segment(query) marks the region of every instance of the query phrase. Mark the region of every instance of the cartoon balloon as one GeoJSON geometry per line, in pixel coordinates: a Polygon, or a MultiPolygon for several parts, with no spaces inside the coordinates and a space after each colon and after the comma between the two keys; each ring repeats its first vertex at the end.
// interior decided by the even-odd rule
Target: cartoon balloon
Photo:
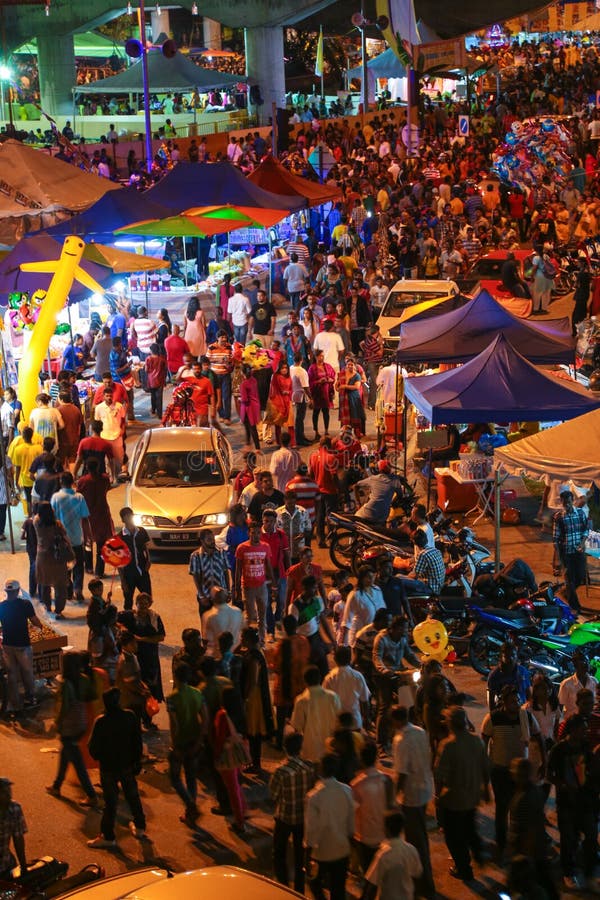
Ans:
{"type": "Polygon", "coordinates": [[[542,130],[547,133],[552,133],[555,129],[555,125],[553,121],[549,119],[547,119],[542,122],[542,130]]]}
{"type": "Polygon", "coordinates": [[[86,244],[81,238],[68,235],[65,239],[59,260],[24,263],[19,267],[24,271],[54,273],[33,329],[27,350],[19,364],[18,387],[18,395],[23,407],[23,412],[26,422],[35,404],[35,398],[38,392],[38,376],[49,347],[50,340],[56,329],[57,317],[65,305],[74,280],[78,280],[91,291],[103,294],[103,289],[79,264],[86,244]]]}
{"type": "Polygon", "coordinates": [[[516,144],[518,140],[517,136],[513,133],[510,132],[506,133],[505,138],[506,143],[512,146],[516,144]]]}
{"type": "Polygon", "coordinates": [[[421,652],[425,654],[427,658],[431,658],[440,662],[444,661],[453,648],[448,641],[448,635],[445,626],[439,621],[428,617],[413,629],[413,641],[421,652]]]}
{"type": "Polygon", "coordinates": [[[115,535],[107,540],[103,545],[101,551],[101,555],[105,563],[116,568],[124,567],[130,563],[132,559],[130,549],[123,539],[115,535]]]}

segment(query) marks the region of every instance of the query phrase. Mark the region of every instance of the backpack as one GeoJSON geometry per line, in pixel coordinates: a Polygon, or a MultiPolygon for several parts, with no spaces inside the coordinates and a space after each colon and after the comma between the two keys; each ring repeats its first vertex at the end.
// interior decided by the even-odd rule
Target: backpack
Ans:
{"type": "Polygon", "coordinates": [[[544,276],[548,279],[555,279],[557,272],[557,268],[556,266],[549,257],[543,256],[542,261],[541,269],[544,276]]]}

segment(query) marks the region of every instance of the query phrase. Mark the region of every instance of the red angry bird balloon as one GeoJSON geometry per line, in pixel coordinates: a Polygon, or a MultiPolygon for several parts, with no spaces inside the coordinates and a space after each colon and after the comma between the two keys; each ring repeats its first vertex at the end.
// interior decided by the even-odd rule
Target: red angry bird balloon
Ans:
{"type": "Polygon", "coordinates": [[[117,536],[113,536],[103,544],[101,552],[102,557],[105,563],[114,567],[119,568],[128,565],[131,561],[131,553],[128,546],[123,539],[117,536]]]}

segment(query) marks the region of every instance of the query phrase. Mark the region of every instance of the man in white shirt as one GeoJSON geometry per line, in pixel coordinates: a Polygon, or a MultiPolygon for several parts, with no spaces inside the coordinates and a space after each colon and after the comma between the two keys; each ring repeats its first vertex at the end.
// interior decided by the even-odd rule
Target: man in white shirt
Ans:
{"type": "Polygon", "coordinates": [[[363,729],[363,720],[368,719],[368,703],[370,696],[370,692],[364,677],[359,671],[351,667],[352,652],[349,646],[341,646],[336,649],[334,656],[336,667],[329,672],[323,682],[324,689],[333,691],[339,698],[342,712],[351,713],[358,728],[363,729]]]}
{"type": "Polygon", "coordinates": [[[386,607],[381,589],[374,584],[374,572],[366,566],[359,569],[357,588],[349,594],[344,609],[341,625],[342,643],[354,647],[357,632],[372,622],[377,610],[386,607]]]}
{"type": "Polygon", "coordinates": [[[219,657],[218,637],[225,632],[230,632],[233,637],[232,649],[236,649],[240,644],[242,621],[242,610],[228,602],[228,594],[224,589],[213,585],[210,592],[211,600],[213,605],[210,609],[203,613],[201,618],[203,639],[206,643],[206,652],[208,656],[219,657]]]}
{"type": "Polygon", "coordinates": [[[241,147],[234,136],[231,136],[226,150],[227,160],[236,165],[237,165],[242,155],[242,151],[241,147]]]}
{"type": "Polygon", "coordinates": [[[562,681],[559,687],[558,698],[558,702],[563,708],[564,719],[578,711],[576,700],[579,691],[585,689],[592,691],[595,697],[598,683],[596,678],[589,674],[589,664],[587,659],[582,652],[575,652],[572,657],[575,673],[562,681]]]}
{"type": "Polygon", "coordinates": [[[375,310],[379,311],[383,306],[389,292],[387,287],[384,285],[382,276],[376,276],[375,283],[370,289],[370,296],[372,305],[375,310]]]}
{"type": "Polygon", "coordinates": [[[337,755],[327,754],[321,759],[321,781],[307,794],[305,812],[305,832],[304,843],[310,856],[318,865],[317,875],[309,881],[314,897],[323,897],[323,882],[328,882],[331,900],[345,900],[345,889],[348,865],[355,822],[353,795],[350,787],[335,779],[338,763],[337,755]]]}
{"type": "Polygon", "coordinates": [[[234,340],[245,346],[247,337],[248,327],[248,322],[251,310],[251,305],[249,299],[241,291],[241,286],[239,282],[234,282],[235,293],[229,298],[227,311],[231,319],[231,323],[233,328],[234,340]]]}
{"type": "Polygon", "coordinates": [[[395,405],[397,401],[401,402],[403,395],[402,370],[397,367],[395,363],[380,368],[376,381],[377,386],[382,388],[382,400],[384,404],[395,405]],[[399,383],[397,386],[397,379],[399,383]]]}
{"type": "Polygon", "coordinates": [[[50,436],[54,438],[55,442],[55,446],[58,446],[58,431],[64,427],[64,422],[58,409],[50,406],[50,396],[46,393],[41,393],[36,396],[36,407],[30,412],[29,423],[35,433],[39,434],[42,439],[50,436]]]}
{"type": "Polygon", "coordinates": [[[300,297],[305,285],[305,281],[309,276],[306,266],[300,263],[298,254],[295,252],[290,253],[290,263],[285,270],[283,274],[283,278],[288,292],[293,309],[298,311],[300,301],[300,297]]]}
{"type": "Polygon", "coordinates": [[[369,898],[376,894],[377,900],[413,900],[415,892],[415,880],[422,876],[423,868],[417,849],[401,837],[404,826],[404,815],[399,811],[389,811],[385,817],[386,840],[382,843],[366,873],[367,885],[364,897],[369,898]]]}
{"type": "Polygon", "coordinates": [[[124,406],[118,402],[113,402],[113,395],[112,390],[104,388],[104,400],[94,407],[94,418],[103,423],[102,432],[103,439],[110,442],[113,454],[111,462],[113,469],[113,479],[115,480],[121,469],[124,458],[124,437],[126,412],[124,406]]]}
{"type": "Polygon", "coordinates": [[[344,353],[344,344],[340,335],[333,330],[333,324],[330,320],[326,320],[324,324],[324,330],[318,333],[313,343],[313,351],[322,350],[324,354],[324,361],[333,367],[337,374],[340,369],[340,361],[344,353]]]}
{"type": "Polygon", "coordinates": [[[304,423],[306,413],[307,405],[312,406],[312,400],[309,389],[309,382],[307,370],[302,367],[302,357],[300,353],[294,353],[294,363],[290,368],[290,376],[292,384],[291,400],[295,408],[294,425],[295,443],[297,447],[309,446],[310,442],[305,440],[304,423]]]}
{"type": "Polygon", "coordinates": [[[337,724],[337,717],[341,709],[340,699],[335,693],[322,687],[320,673],[317,666],[311,665],[304,671],[304,679],[307,688],[296,697],[290,721],[293,728],[304,735],[302,751],[302,758],[316,763],[320,760],[325,752],[327,739],[332,733],[337,724]]]}
{"type": "Polygon", "coordinates": [[[433,795],[433,779],[429,739],[425,731],[409,721],[409,712],[406,706],[395,706],[391,711],[392,724],[395,731],[392,748],[393,764],[397,790],[397,801],[401,805],[405,820],[406,840],[417,849],[423,869],[418,891],[419,895],[434,900],[436,895],[431,865],[426,820],[426,808],[433,795]]]}
{"type": "Polygon", "coordinates": [[[355,829],[354,840],[362,870],[366,873],[380,845],[384,842],[386,837],[385,824],[386,812],[395,808],[395,789],[391,776],[378,770],[377,765],[377,745],[372,741],[367,741],[360,753],[360,760],[363,768],[350,784],[355,804],[355,829]]]}
{"type": "Polygon", "coordinates": [[[272,475],[275,488],[285,494],[286,488],[289,481],[295,476],[297,469],[301,462],[300,456],[297,450],[290,448],[291,436],[288,432],[281,433],[281,445],[279,449],[274,452],[271,458],[269,468],[272,475]]]}

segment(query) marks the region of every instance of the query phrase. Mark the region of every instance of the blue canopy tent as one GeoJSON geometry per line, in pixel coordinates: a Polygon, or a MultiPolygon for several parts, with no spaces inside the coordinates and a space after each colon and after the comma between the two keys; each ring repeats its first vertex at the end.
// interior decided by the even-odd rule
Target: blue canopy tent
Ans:
{"type": "Polygon", "coordinates": [[[45,230],[46,233],[58,239],[69,235],[92,236],[97,243],[111,243],[115,241],[114,231],[137,221],[166,217],[171,212],[161,205],[149,199],[148,195],[141,192],[133,187],[127,187],[120,190],[110,192],[106,194],[86,210],[45,230]]]}
{"type": "Polygon", "coordinates": [[[239,169],[227,161],[213,163],[180,163],[144,195],[147,199],[167,208],[170,214],[178,214],[189,208],[228,204],[244,207],[297,211],[306,205],[305,199],[297,195],[293,196],[272,193],[264,190],[245,177],[239,169]]]}
{"type": "MultiPolygon", "coordinates": [[[[375,98],[375,83],[377,79],[383,78],[387,79],[406,78],[406,69],[400,61],[392,48],[388,48],[382,53],[377,56],[372,58],[367,61],[367,75],[369,94],[370,98],[375,98]]],[[[348,74],[352,78],[362,79],[362,65],[350,70],[348,74]]]]}
{"type": "Polygon", "coordinates": [[[559,380],[539,369],[518,352],[506,337],[500,333],[481,353],[459,368],[438,374],[406,378],[404,382],[405,397],[416,406],[433,425],[497,421],[530,420],[553,421],[569,419],[600,407],[600,398],[578,385],[559,380]]]}
{"type": "Polygon", "coordinates": [[[457,309],[425,319],[411,320],[399,326],[400,343],[397,355],[399,363],[421,362],[438,363],[442,362],[455,363],[471,360],[485,350],[494,334],[503,334],[513,349],[535,364],[559,363],[570,364],[574,362],[575,342],[572,336],[570,320],[566,317],[542,322],[532,322],[515,317],[499,303],[486,291],[481,291],[476,298],[457,309]]]}

